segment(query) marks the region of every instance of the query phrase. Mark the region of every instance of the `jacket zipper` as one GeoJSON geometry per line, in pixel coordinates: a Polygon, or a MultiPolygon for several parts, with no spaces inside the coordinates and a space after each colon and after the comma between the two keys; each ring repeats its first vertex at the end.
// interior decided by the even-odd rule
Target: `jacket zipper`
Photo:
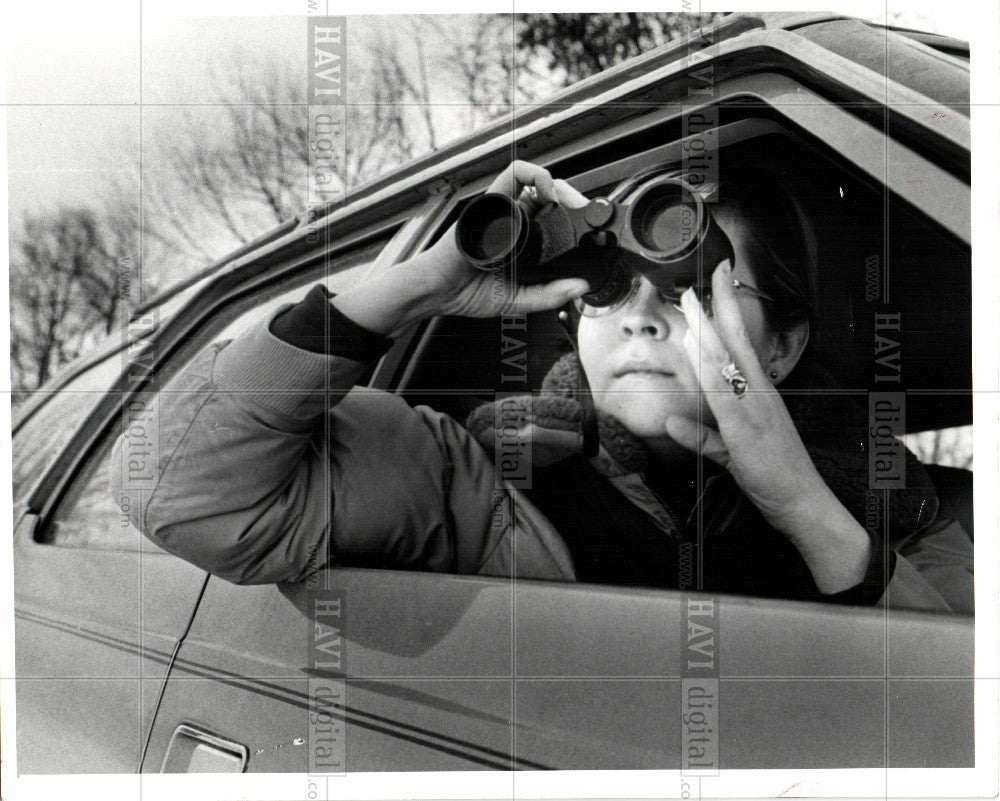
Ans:
{"type": "MultiPolygon", "coordinates": [[[[688,521],[682,524],[679,517],[658,492],[643,481],[643,483],[669,517],[673,525],[683,539],[687,538],[689,527],[690,515],[688,521]]],[[[706,482],[701,492],[697,498],[692,513],[693,514],[702,503],[707,493],[710,486],[717,478],[717,476],[710,476],[706,482]]],[[[705,537],[709,535],[709,531],[705,531],[705,537]]]]}
{"type": "MultiPolygon", "coordinates": [[[[664,511],[669,519],[671,524],[676,531],[682,538],[686,532],[686,527],[682,525],[679,517],[660,494],[643,480],[643,483],[660,506],[664,511]]],[[[652,515],[648,512],[645,513],[652,518],[652,515]]]]}

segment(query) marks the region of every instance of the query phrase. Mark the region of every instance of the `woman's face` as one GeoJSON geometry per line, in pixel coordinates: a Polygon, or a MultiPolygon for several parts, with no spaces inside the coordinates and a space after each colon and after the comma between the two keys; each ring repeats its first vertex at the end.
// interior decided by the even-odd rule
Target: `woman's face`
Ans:
{"type": "MultiPolygon", "coordinates": [[[[697,420],[700,406],[705,423],[715,425],[707,404],[703,402],[697,379],[681,344],[688,325],[683,314],[671,301],[663,299],[652,284],[643,278],[637,295],[624,307],[604,316],[581,318],[578,331],[580,357],[598,409],[617,418],[636,435],[655,445],[666,439],[665,426],[667,417],[677,415],[697,420]]],[[[766,370],[774,339],[767,326],[760,300],[750,292],[738,292],[737,297],[749,338],[766,370]]],[[[732,242],[735,258],[733,277],[751,286],[757,287],[756,277],[749,267],[744,245],[744,227],[740,219],[722,207],[713,210],[713,216],[732,242]]]]}

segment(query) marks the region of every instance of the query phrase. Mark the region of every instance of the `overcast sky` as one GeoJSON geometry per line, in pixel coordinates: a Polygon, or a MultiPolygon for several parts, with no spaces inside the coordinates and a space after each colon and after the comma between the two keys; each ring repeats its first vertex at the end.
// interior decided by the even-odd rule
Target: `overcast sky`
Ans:
{"type": "MultiPolygon", "coordinates": [[[[266,53],[305,68],[305,16],[308,0],[242,0],[239,4],[204,0],[144,0],[141,5],[134,0],[89,3],[61,0],[31,3],[22,0],[4,11],[8,18],[0,21],[6,35],[9,212],[16,218],[22,211],[61,203],[85,203],[106,181],[108,171],[120,171],[123,177],[134,176],[140,156],[140,124],[146,132],[178,115],[182,106],[200,106],[217,102],[207,75],[211,64],[238,46],[247,54],[266,53]]],[[[941,13],[941,3],[924,11],[907,12],[914,26],[967,38],[976,23],[967,13],[941,13]]],[[[859,3],[848,11],[877,20],[881,3],[859,3]]],[[[352,6],[330,4],[331,13],[355,10],[379,10],[382,0],[352,6]]],[[[569,3],[564,10],[585,10],[585,5],[569,3]]],[[[510,10],[510,4],[494,10],[510,10]]],[[[557,10],[549,3],[544,10],[557,10]]]]}
{"type": "Polygon", "coordinates": [[[305,73],[305,24],[302,17],[259,17],[157,18],[145,13],[141,26],[134,7],[103,15],[104,25],[88,15],[79,15],[55,28],[43,20],[21,28],[21,36],[7,51],[9,201],[13,212],[53,201],[83,201],[103,183],[106,171],[120,169],[126,177],[134,176],[140,155],[140,124],[145,132],[179,114],[182,106],[203,106],[218,102],[207,75],[211,64],[238,45],[248,52],[286,53],[290,59],[301,51],[305,73]]]}

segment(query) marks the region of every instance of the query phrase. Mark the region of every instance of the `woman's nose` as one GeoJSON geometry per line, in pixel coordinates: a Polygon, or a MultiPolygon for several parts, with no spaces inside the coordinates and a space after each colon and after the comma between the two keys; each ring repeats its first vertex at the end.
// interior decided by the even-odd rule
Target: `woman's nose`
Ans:
{"type": "Polygon", "coordinates": [[[625,338],[642,335],[659,340],[665,339],[670,335],[671,325],[666,312],[667,304],[661,301],[658,290],[644,279],[635,295],[622,312],[619,322],[620,333],[625,338]]]}

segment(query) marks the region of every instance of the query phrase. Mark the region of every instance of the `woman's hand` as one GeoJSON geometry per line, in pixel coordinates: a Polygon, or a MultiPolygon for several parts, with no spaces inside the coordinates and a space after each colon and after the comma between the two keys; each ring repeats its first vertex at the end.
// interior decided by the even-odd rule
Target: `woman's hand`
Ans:
{"type": "Polygon", "coordinates": [[[667,433],[680,444],[702,454],[726,468],[769,523],[792,541],[803,555],[821,592],[832,593],[851,588],[863,579],[870,559],[870,542],[867,534],[831,491],[817,471],[777,390],[773,387],[748,336],[732,284],[731,265],[726,260],[713,273],[714,325],[690,289],[681,296],[681,307],[688,325],[683,345],[717,423],[718,431],[688,418],[672,417],[667,420],[667,433]],[[723,369],[733,362],[747,380],[747,391],[738,396],[723,375],[723,369]]]}
{"type": "MultiPolygon", "coordinates": [[[[432,247],[337,295],[333,303],[344,314],[368,330],[395,337],[420,320],[443,314],[473,317],[490,317],[532,312],[558,307],[588,291],[588,283],[580,278],[569,278],[531,286],[512,286],[503,275],[477,269],[466,262],[457,250],[454,225],[432,247]]],[[[494,180],[488,191],[501,192],[515,198],[531,217],[547,203],[558,203],[573,207],[586,206],[587,198],[562,180],[556,180],[542,167],[523,161],[515,161],[494,180]]]]}
{"type": "MultiPolygon", "coordinates": [[[[479,270],[466,263],[455,245],[455,226],[451,227],[427,253],[427,278],[438,287],[443,300],[442,313],[470,317],[487,317],[539,311],[558,307],[588,291],[588,283],[580,278],[568,278],[537,285],[515,286],[506,281],[502,273],[479,270]]],[[[500,193],[516,199],[530,218],[548,204],[558,204],[573,208],[587,205],[587,198],[563,180],[554,180],[548,170],[526,161],[515,161],[494,180],[486,192],[500,193]]]]}

